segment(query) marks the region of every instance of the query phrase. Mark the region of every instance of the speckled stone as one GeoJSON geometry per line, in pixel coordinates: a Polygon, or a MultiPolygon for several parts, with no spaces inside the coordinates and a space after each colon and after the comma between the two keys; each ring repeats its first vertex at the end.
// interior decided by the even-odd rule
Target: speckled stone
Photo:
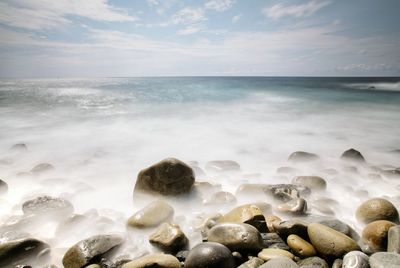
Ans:
{"type": "Polygon", "coordinates": [[[343,259],[343,268],[369,268],[369,259],[368,255],[360,251],[353,251],[346,254],[343,259]]]}
{"type": "Polygon", "coordinates": [[[391,252],[378,252],[370,256],[370,262],[369,260],[370,266],[372,268],[399,268],[400,266],[400,254],[395,253],[391,252]]]}

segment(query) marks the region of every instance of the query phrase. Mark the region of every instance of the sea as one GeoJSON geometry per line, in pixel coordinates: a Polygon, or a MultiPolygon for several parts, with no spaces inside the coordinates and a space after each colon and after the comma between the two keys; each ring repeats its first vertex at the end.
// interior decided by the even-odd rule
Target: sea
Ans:
{"type": "MultiPolygon", "coordinates": [[[[223,190],[234,194],[239,185],[246,183],[291,183],[291,175],[277,173],[278,167],[293,166],[287,159],[295,150],[316,153],[321,159],[317,165],[294,164],[300,175],[317,175],[327,179],[327,189],[324,195],[336,200],[341,205],[334,210],[336,216],[357,229],[354,212],[359,203],[371,197],[385,197],[400,205],[400,180],[386,179],[374,180],[368,179],[374,171],[373,167],[384,169],[395,169],[400,167],[400,78],[349,77],[120,77],[110,78],[49,79],[0,79],[0,179],[8,183],[8,194],[0,196],[0,220],[4,221],[13,215],[21,215],[21,203],[42,194],[69,199],[77,214],[100,215],[121,223],[142,206],[133,202],[132,195],[137,175],[140,170],[168,157],[174,157],[203,170],[206,162],[216,160],[232,160],[240,164],[240,174],[201,174],[195,179],[217,185],[223,190]],[[369,168],[352,169],[340,162],[340,155],[350,147],[360,151],[366,159],[369,168]],[[55,168],[41,175],[33,175],[30,171],[39,163],[49,163],[55,168]],[[26,150],[11,150],[12,145],[26,144],[26,150]],[[337,173],[323,173],[336,168],[337,173]]],[[[176,211],[177,218],[188,222],[198,214],[219,211],[219,207],[210,208],[193,204],[189,201],[176,211]]],[[[50,227],[45,230],[39,228],[30,231],[44,239],[55,236],[50,227]]],[[[56,247],[66,247],[73,239],[54,242],[56,247]]],[[[250,200],[238,200],[238,204],[250,200]]],[[[90,232],[100,231],[94,227],[90,232]]]]}

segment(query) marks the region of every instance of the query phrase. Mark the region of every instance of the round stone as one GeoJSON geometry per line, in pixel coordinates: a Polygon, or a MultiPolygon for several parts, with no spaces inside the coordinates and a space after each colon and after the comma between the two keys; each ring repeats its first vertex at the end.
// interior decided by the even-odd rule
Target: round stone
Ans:
{"type": "Polygon", "coordinates": [[[167,252],[172,252],[176,253],[187,245],[188,240],[178,225],[174,225],[170,223],[162,223],[158,228],[155,233],[152,234],[149,239],[149,242],[154,245],[167,252]]]}
{"type": "Polygon", "coordinates": [[[49,196],[40,196],[36,198],[25,202],[22,204],[22,209],[25,215],[35,215],[58,216],[69,216],[73,211],[73,207],[71,203],[67,200],[62,198],[58,198],[49,196]]]}
{"type": "Polygon", "coordinates": [[[316,223],[312,223],[308,225],[307,231],[312,244],[318,252],[325,256],[334,257],[340,257],[344,254],[348,252],[360,249],[356,242],[352,239],[344,234],[324,225],[316,223]]]}
{"type": "Polygon", "coordinates": [[[296,151],[289,156],[288,160],[294,162],[303,162],[314,161],[319,159],[319,156],[315,154],[307,152],[301,151],[296,151]]]}
{"type": "Polygon", "coordinates": [[[397,210],[393,204],[385,199],[379,198],[375,198],[367,201],[363,203],[357,208],[356,212],[356,216],[359,221],[367,224],[374,221],[381,220],[386,220],[394,222],[399,222],[399,214],[397,210]]]}
{"type": "Polygon", "coordinates": [[[172,218],[174,213],[174,209],[170,205],[163,201],[159,200],[151,203],[136,213],[128,219],[128,225],[133,226],[131,227],[145,228],[157,226],[162,223],[172,218]]]}
{"type": "Polygon", "coordinates": [[[300,268],[329,268],[329,266],[327,262],[323,259],[319,257],[310,257],[299,261],[297,264],[298,264],[300,268]]]}
{"type": "Polygon", "coordinates": [[[230,250],[225,246],[219,243],[211,242],[205,242],[197,245],[192,249],[190,251],[185,261],[184,267],[187,268],[232,268],[236,267],[234,258],[230,250]]]}
{"type": "Polygon", "coordinates": [[[232,251],[247,252],[260,250],[262,247],[262,238],[260,232],[254,227],[248,224],[240,223],[222,223],[218,224],[211,228],[208,234],[208,242],[216,242],[224,245],[232,251]]]}
{"type": "Polygon", "coordinates": [[[360,251],[353,251],[346,254],[343,259],[343,268],[369,268],[369,257],[364,253],[360,251]]]}
{"type": "Polygon", "coordinates": [[[289,235],[287,239],[287,243],[288,245],[296,255],[302,258],[304,258],[311,257],[316,255],[316,251],[314,247],[308,242],[300,237],[296,235],[289,235]]]}
{"type": "Polygon", "coordinates": [[[364,242],[369,248],[370,250],[375,251],[382,251],[387,249],[388,232],[391,227],[395,226],[395,224],[389,221],[383,220],[379,220],[370,223],[365,227],[362,233],[362,237],[364,242]]]}
{"type": "Polygon", "coordinates": [[[172,255],[168,254],[158,253],[154,254],[152,254],[144,256],[135,260],[128,262],[123,265],[122,264],[122,268],[145,268],[149,267],[168,268],[178,268],[182,267],[178,259],[172,255]]]}
{"type": "Polygon", "coordinates": [[[371,256],[370,257],[369,261],[370,265],[371,268],[396,268],[400,267],[400,254],[395,253],[383,252],[377,252],[379,253],[375,253],[371,256]]]}
{"type": "Polygon", "coordinates": [[[79,268],[91,263],[90,262],[94,259],[106,253],[113,248],[119,245],[124,241],[123,237],[116,235],[97,235],[81,241],[76,244],[70,248],[65,254],[62,260],[62,262],[65,268],[79,268]]]}
{"type": "Polygon", "coordinates": [[[293,184],[302,185],[307,187],[311,189],[312,190],[317,190],[317,191],[326,189],[326,181],[322,178],[318,176],[298,176],[293,179],[293,184]]]}
{"type": "Polygon", "coordinates": [[[305,199],[303,198],[293,198],[293,199],[283,204],[281,204],[277,206],[277,210],[284,213],[287,213],[296,215],[300,215],[304,214],[307,210],[307,203],[305,199]]]}
{"type": "Polygon", "coordinates": [[[361,153],[358,151],[352,148],[344,152],[343,153],[340,158],[344,160],[348,160],[358,162],[365,162],[365,160],[361,153]]]}
{"type": "Polygon", "coordinates": [[[239,266],[237,267],[240,268],[257,268],[261,266],[264,262],[263,260],[257,257],[251,257],[250,259],[239,266]]]}
{"type": "Polygon", "coordinates": [[[193,170],[188,165],[177,159],[173,158],[167,158],[139,172],[134,191],[153,193],[158,193],[164,195],[177,195],[189,192],[191,189],[195,181],[193,170]]]}
{"type": "Polygon", "coordinates": [[[258,257],[263,260],[266,261],[268,261],[275,258],[279,258],[286,257],[292,259],[294,258],[294,255],[288,251],[280,249],[268,248],[264,249],[262,251],[258,253],[258,257]]]}
{"type": "Polygon", "coordinates": [[[0,195],[7,193],[8,189],[8,186],[6,182],[1,179],[0,180],[0,195]]]}

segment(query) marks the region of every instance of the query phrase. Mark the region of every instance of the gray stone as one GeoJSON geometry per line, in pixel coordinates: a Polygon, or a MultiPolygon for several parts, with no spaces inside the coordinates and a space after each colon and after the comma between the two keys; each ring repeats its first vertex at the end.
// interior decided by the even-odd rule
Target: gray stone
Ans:
{"type": "Polygon", "coordinates": [[[305,162],[314,161],[319,159],[319,156],[315,154],[307,152],[300,151],[296,151],[289,156],[288,160],[294,162],[305,162]]]}
{"type": "Polygon", "coordinates": [[[322,177],[316,176],[298,176],[293,179],[293,184],[306,186],[312,190],[320,191],[321,190],[325,190],[326,188],[326,182],[322,177]]]}
{"type": "Polygon", "coordinates": [[[308,240],[308,236],[307,231],[308,222],[304,221],[305,220],[295,218],[287,221],[280,222],[279,224],[275,225],[275,229],[278,234],[285,240],[286,240],[289,235],[294,234],[295,234],[301,237],[306,240],[308,240]]]}
{"type": "Polygon", "coordinates": [[[395,253],[391,252],[392,253],[386,252],[377,252],[379,253],[374,253],[370,258],[369,262],[371,268],[399,268],[400,266],[400,254],[395,253]]]}
{"type": "Polygon", "coordinates": [[[139,172],[135,186],[134,192],[158,193],[164,195],[177,195],[190,192],[195,180],[194,173],[192,169],[188,165],[177,159],[173,158],[167,158],[139,172]]]}
{"type": "Polygon", "coordinates": [[[124,238],[118,235],[96,235],[81,241],[71,247],[65,254],[62,260],[62,262],[65,268],[80,268],[85,265],[90,264],[93,259],[98,258],[112,249],[124,242],[124,238]]]}
{"type": "Polygon", "coordinates": [[[332,265],[332,268],[342,268],[343,262],[343,260],[341,259],[335,259],[332,265]]]}
{"type": "Polygon", "coordinates": [[[281,257],[279,258],[275,258],[270,260],[264,264],[258,267],[261,268],[296,268],[300,267],[291,259],[286,257],[281,257]]]}
{"type": "Polygon", "coordinates": [[[10,149],[11,151],[18,152],[24,152],[28,150],[28,146],[27,148],[26,144],[22,143],[17,143],[19,144],[14,144],[10,149]]]}
{"type": "Polygon", "coordinates": [[[263,241],[263,248],[276,248],[285,250],[289,251],[291,249],[286,244],[282,238],[276,233],[261,233],[261,234],[263,241]]]}
{"type": "Polygon", "coordinates": [[[329,266],[327,262],[323,259],[319,257],[308,257],[296,263],[298,264],[300,268],[329,268],[329,266]]]}
{"type": "Polygon", "coordinates": [[[361,153],[358,151],[352,148],[344,152],[343,153],[340,158],[344,160],[348,160],[358,162],[365,162],[365,160],[361,153]]]}
{"type": "Polygon", "coordinates": [[[250,259],[239,266],[237,267],[240,268],[257,268],[263,264],[264,262],[263,260],[257,257],[251,257],[250,259]]]}
{"type": "Polygon", "coordinates": [[[41,163],[37,165],[31,169],[31,172],[35,174],[39,174],[44,172],[48,172],[49,171],[54,170],[54,166],[48,163],[41,163]]]}
{"type": "Polygon", "coordinates": [[[390,228],[388,232],[388,244],[387,251],[390,252],[400,253],[400,225],[398,225],[390,228]]]}
{"type": "Polygon", "coordinates": [[[311,194],[311,192],[309,188],[304,186],[291,184],[277,184],[275,185],[270,185],[264,188],[264,192],[269,195],[270,195],[279,200],[288,201],[293,199],[294,198],[303,197],[307,196],[311,194]]]}
{"type": "Polygon", "coordinates": [[[369,268],[369,257],[364,253],[360,251],[353,251],[346,254],[343,259],[343,268],[369,268]]]}
{"type": "Polygon", "coordinates": [[[186,268],[232,268],[236,267],[234,258],[230,250],[225,246],[219,243],[211,242],[205,242],[197,245],[192,249],[190,251],[186,259],[184,266],[186,268]]]}
{"type": "Polygon", "coordinates": [[[23,202],[22,209],[25,215],[37,215],[54,216],[61,217],[59,216],[67,217],[73,213],[73,207],[71,203],[67,200],[62,198],[58,198],[49,196],[41,196],[34,199],[23,202]]]}
{"type": "Polygon", "coordinates": [[[208,234],[208,241],[213,242],[221,243],[227,247],[232,251],[246,252],[257,251],[261,249],[263,241],[261,235],[258,230],[254,227],[248,224],[242,223],[222,223],[218,224],[211,228],[208,234]]]}

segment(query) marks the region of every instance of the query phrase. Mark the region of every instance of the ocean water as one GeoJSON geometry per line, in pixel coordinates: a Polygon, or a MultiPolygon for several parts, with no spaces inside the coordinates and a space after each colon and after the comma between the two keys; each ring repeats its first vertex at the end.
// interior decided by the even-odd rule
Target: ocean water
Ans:
{"type": "MultiPolygon", "coordinates": [[[[359,203],[371,197],[385,196],[399,206],[399,181],[384,178],[378,182],[365,179],[374,170],[360,167],[357,173],[347,172],[346,165],[339,161],[340,154],[351,147],[361,151],[369,165],[390,169],[400,167],[400,154],[391,151],[400,149],[400,78],[338,78],[234,77],[170,77],[166,78],[120,78],[0,80],[0,177],[9,184],[9,193],[1,198],[0,219],[5,220],[11,215],[21,215],[21,202],[41,194],[64,197],[72,202],[76,213],[95,213],[112,218],[121,224],[140,207],[131,200],[137,173],[142,169],[166,157],[175,157],[186,162],[197,161],[200,169],[210,160],[235,160],[241,165],[241,174],[208,174],[200,180],[221,184],[222,189],[233,193],[241,183],[290,183],[292,177],[276,174],[277,167],[294,166],[286,161],[293,151],[306,151],[318,154],[322,160],[316,165],[295,165],[300,170],[298,175],[320,175],[327,179],[328,188],[324,195],[336,199],[341,205],[335,211],[335,216],[358,228],[353,214],[359,203]],[[27,173],[38,163],[51,163],[56,169],[39,176],[27,173]],[[9,151],[15,143],[25,143],[29,149],[25,152],[9,151]],[[329,175],[322,171],[331,168],[338,170],[339,174],[329,175]]],[[[184,228],[193,230],[189,218],[211,210],[189,202],[177,209],[176,217],[187,223],[184,228]],[[189,206],[192,214],[186,213],[189,206]]],[[[37,228],[31,231],[37,236],[48,239],[54,234],[37,228]]],[[[74,239],[52,242],[55,248],[65,248],[74,239]]],[[[239,204],[250,200],[238,200],[239,204]]]]}

